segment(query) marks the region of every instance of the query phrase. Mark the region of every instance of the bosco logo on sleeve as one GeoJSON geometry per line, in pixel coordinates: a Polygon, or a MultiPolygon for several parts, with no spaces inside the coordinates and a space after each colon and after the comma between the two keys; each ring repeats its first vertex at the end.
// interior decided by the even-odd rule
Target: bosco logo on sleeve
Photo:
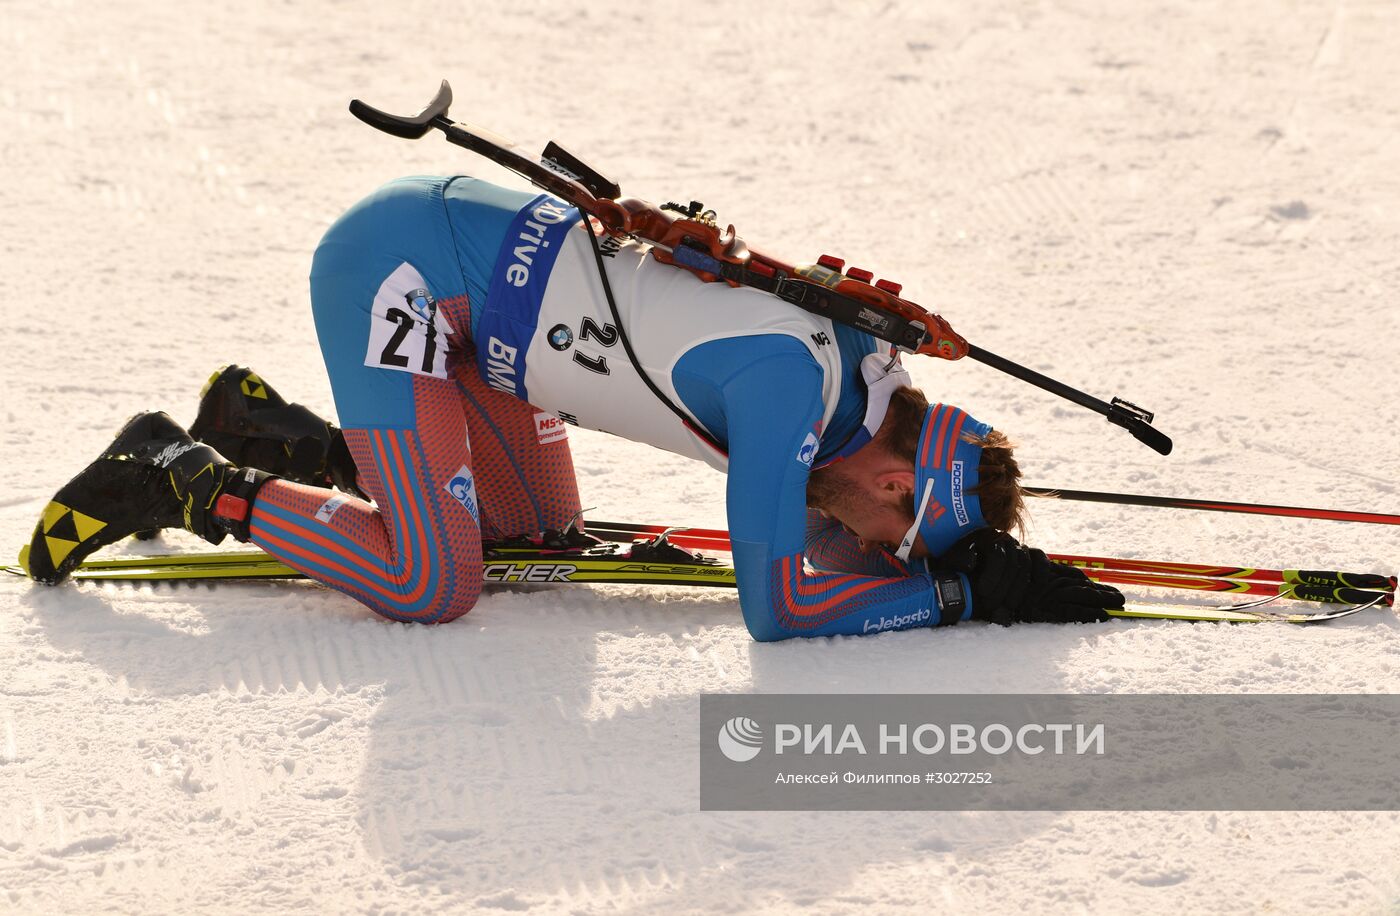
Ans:
{"type": "Polygon", "coordinates": [[[537,412],[534,416],[535,427],[539,443],[544,444],[564,440],[567,436],[566,423],[556,415],[545,412],[537,412]]]}
{"type": "Polygon", "coordinates": [[[350,497],[337,493],[329,498],[320,506],[315,515],[316,518],[323,523],[328,524],[339,509],[350,501],[350,497]]]}

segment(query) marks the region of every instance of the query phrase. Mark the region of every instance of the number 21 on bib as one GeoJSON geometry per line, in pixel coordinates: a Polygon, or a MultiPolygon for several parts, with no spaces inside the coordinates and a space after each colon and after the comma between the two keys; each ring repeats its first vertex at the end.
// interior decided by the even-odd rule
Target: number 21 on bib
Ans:
{"type": "Polygon", "coordinates": [[[405,261],[381,283],[372,305],[365,365],[376,368],[390,369],[446,379],[447,338],[453,332],[445,317],[439,313],[437,303],[419,272],[405,261]]]}

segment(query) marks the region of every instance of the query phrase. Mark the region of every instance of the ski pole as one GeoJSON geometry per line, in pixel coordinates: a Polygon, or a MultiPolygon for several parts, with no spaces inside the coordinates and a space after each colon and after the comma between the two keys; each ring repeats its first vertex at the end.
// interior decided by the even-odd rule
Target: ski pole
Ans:
{"type": "Polygon", "coordinates": [[[1257,595],[1270,595],[1315,602],[1349,604],[1363,603],[1380,597],[1380,604],[1392,605],[1395,597],[1386,589],[1376,590],[1337,586],[1323,586],[1298,583],[1266,582],[1218,578],[1179,576],[1123,571],[1091,567],[1080,567],[1094,581],[1120,585],[1257,595]]]}
{"type": "MultiPolygon", "coordinates": [[[[1092,572],[1106,569],[1120,574],[1143,573],[1167,577],[1193,577],[1199,580],[1217,580],[1223,582],[1252,582],[1335,590],[1341,588],[1391,592],[1397,586],[1396,577],[1377,574],[1322,570],[1273,569],[1251,567],[1227,566],[1050,553],[1050,560],[1088,568],[1092,572]]],[[[605,540],[627,542],[639,537],[655,537],[665,532],[669,541],[681,547],[702,550],[730,551],[728,531],[720,529],[673,527],[589,520],[587,526],[588,533],[605,540]]]]}
{"type": "Polygon", "coordinates": [[[1261,515],[1357,522],[1375,524],[1400,525],[1400,514],[1393,514],[1210,500],[1035,487],[1022,487],[1023,492],[1029,496],[1114,504],[1187,509],[1261,515]]]}
{"type": "MultiPolygon", "coordinates": [[[[1329,520],[1388,525],[1400,525],[1400,514],[1316,508],[1172,497],[1167,497],[1044,487],[1022,487],[1027,496],[1099,503],[1199,510],[1232,513],[1329,520]]],[[[688,540],[722,540],[726,546],[711,543],[695,545],[727,550],[727,532],[715,529],[688,529],[678,537],[688,540]]],[[[605,531],[610,523],[589,521],[589,527],[605,531]]],[[[647,530],[638,533],[658,533],[665,529],[660,526],[646,526],[647,530]]],[[[685,545],[682,540],[675,540],[679,544],[685,545]]]]}

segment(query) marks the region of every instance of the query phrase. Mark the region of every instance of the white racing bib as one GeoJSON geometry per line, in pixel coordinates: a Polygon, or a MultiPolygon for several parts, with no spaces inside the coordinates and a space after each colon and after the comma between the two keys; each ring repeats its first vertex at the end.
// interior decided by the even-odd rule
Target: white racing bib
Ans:
{"type": "Polygon", "coordinates": [[[421,274],[406,261],[398,267],[381,283],[372,305],[365,365],[445,379],[449,335],[453,330],[438,309],[437,304],[421,274]]]}
{"type": "MultiPolygon", "coordinates": [[[[726,469],[728,457],[706,444],[648,388],[629,358],[605,296],[584,225],[575,223],[531,236],[553,263],[541,288],[530,290],[536,279],[506,294],[508,312],[502,315],[490,301],[477,331],[480,361],[487,383],[555,414],[570,423],[649,444],[726,469]]],[[[841,359],[830,321],[798,309],[758,290],[704,282],[684,269],[655,262],[645,245],[600,238],[605,264],[625,333],[647,377],[681,410],[686,410],[672,382],[672,372],[684,354],[709,341],[753,335],[784,334],[800,340],[823,369],[823,429],[835,410],[840,391],[841,359]]],[[[690,424],[700,425],[687,411],[690,424]]]]}

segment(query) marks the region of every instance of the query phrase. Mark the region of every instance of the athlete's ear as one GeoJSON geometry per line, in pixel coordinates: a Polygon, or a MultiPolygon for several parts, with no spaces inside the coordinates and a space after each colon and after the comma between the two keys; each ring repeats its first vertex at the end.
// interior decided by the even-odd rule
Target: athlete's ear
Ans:
{"type": "Polygon", "coordinates": [[[878,490],[892,493],[901,496],[907,493],[912,493],[915,486],[915,475],[912,470],[890,470],[876,474],[875,485],[878,490]]]}

